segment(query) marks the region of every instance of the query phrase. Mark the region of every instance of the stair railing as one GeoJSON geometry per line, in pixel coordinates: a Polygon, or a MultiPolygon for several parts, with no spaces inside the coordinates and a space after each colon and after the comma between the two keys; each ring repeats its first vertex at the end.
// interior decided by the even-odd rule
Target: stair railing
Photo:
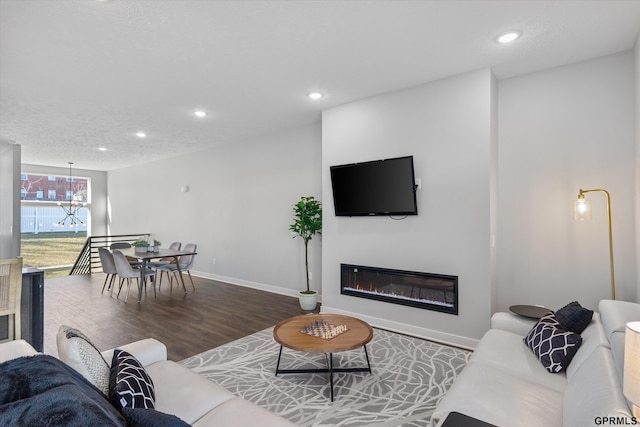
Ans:
{"type": "Polygon", "coordinates": [[[143,233],[141,234],[128,234],[116,235],[94,236],[88,237],[73,266],[69,274],[70,275],[92,274],[94,272],[101,272],[102,268],[99,257],[98,248],[103,247],[109,247],[112,243],[121,242],[125,242],[132,243],[139,239],[148,239],[151,233],[143,233]]]}

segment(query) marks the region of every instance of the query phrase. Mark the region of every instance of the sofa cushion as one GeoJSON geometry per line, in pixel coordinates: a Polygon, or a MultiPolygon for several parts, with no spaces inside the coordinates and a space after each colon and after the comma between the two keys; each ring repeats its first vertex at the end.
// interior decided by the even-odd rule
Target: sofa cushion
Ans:
{"type": "Polygon", "coordinates": [[[444,419],[449,412],[457,411],[498,426],[538,427],[543,426],[562,426],[562,393],[552,389],[508,373],[499,368],[473,362],[468,363],[438,405],[432,416],[432,424],[436,425],[444,419]]]}
{"type": "Polygon", "coordinates": [[[130,354],[122,350],[116,349],[114,352],[110,370],[110,399],[113,405],[120,410],[126,407],[135,408],[146,408],[153,409],[155,402],[155,394],[153,382],[143,367],[137,359],[130,354]]]}
{"type": "Polygon", "coordinates": [[[174,427],[189,427],[189,425],[179,418],[174,415],[161,412],[154,409],[140,408],[132,408],[126,407],[122,409],[122,413],[127,423],[127,427],[147,427],[151,426],[174,427]]]}
{"type": "Polygon", "coordinates": [[[525,336],[537,322],[537,319],[527,318],[513,313],[501,312],[497,312],[492,315],[491,320],[491,329],[499,329],[517,334],[521,337],[525,336]]]}
{"type": "Polygon", "coordinates": [[[580,334],[590,324],[594,311],[583,307],[582,307],[579,302],[573,301],[555,312],[555,316],[563,329],[569,331],[580,334]]]}
{"type": "Polygon", "coordinates": [[[563,426],[581,426],[594,425],[595,420],[614,417],[619,425],[634,425],[626,400],[622,392],[622,386],[617,376],[612,356],[609,348],[601,346],[596,348],[580,366],[568,382],[564,395],[563,426]],[[626,423],[623,418],[627,417],[626,423]]]}
{"type": "Polygon", "coordinates": [[[525,343],[533,352],[548,372],[555,373],[560,372],[566,368],[577,351],[582,341],[581,336],[576,333],[562,330],[555,326],[556,322],[552,314],[548,314],[540,319],[523,340],[525,343]]]}
{"type": "Polygon", "coordinates": [[[599,313],[594,313],[592,320],[589,326],[580,334],[582,338],[582,343],[566,370],[567,381],[569,380],[574,373],[596,348],[601,346],[608,347],[608,341],[605,336],[600,319],[599,313]]]}
{"type": "Polygon", "coordinates": [[[159,411],[176,415],[187,423],[192,424],[212,409],[224,402],[234,397],[234,395],[222,387],[185,367],[173,361],[162,361],[150,365],[145,368],[154,382],[156,394],[155,408],[159,411]]]}
{"type": "Polygon", "coordinates": [[[284,418],[245,400],[240,398],[233,398],[221,404],[208,413],[194,424],[194,427],[254,427],[258,425],[262,426],[277,427],[294,427],[295,425],[284,418]]]}
{"type": "Polygon", "coordinates": [[[25,356],[29,356],[39,354],[29,343],[22,339],[19,340],[16,340],[0,343],[0,363],[20,357],[25,356]]]}
{"type": "MultiPolygon", "coordinates": [[[[133,355],[144,367],[157,362],[167,360],[167,350],[165,345],[156,339],[148,338],[117,347],[121,350],[123,350],[133,355]]],[[[110,349],[102,352],[102,355],[108,363],[112,362],[114,349],[110,349]]]]}
{"type": "Polygon", "coordinates": [[[601,300],[598,305],[598,309],[602,318],[602,325],[606,335],[609,338],[613,333],[618,332],[624,333],[626,324],[631,321],[637,321],[640,317],[640,304],[626,301],[612,300],[601,300]]]}
{"type": "Polygon", "coordinates": [[[78,330],[63,324],[59,329],[56,339],[59,359],[76,370],[81,374],[107,396],[109,393],[109,367],[99,351],[93,344],[88,337],[78,330]]]}
{"type": "Polygon", "coordinates": [[[482,338],[476,347],[469,360],[493,366],[520,378],[552,388],[560,392],[564,391],[567,381],[564,373],[551,374],[545,369],[537,358],[523,342],[522,336],[499,329],[490,329],[482,338]]]}
{"type": "Polygon", "coordinates": [[[602,324],[604,331],[609,343],[619,378],[623,379],[624,355],[624,344],[625,326],[627,322],[640,320],[640,304],[625,301],[609,300],[601,300],[598,307],[602,320],[602,324]]]}

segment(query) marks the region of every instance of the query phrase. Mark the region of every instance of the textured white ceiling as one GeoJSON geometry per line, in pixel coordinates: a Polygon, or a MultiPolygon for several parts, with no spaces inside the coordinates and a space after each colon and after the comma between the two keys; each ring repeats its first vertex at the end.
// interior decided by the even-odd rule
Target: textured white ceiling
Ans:
{"type": "Polygon", "coordinates": [[[500,79],[633,48],[640,26],[640,1],[487,1],[479,0],[457,1],[351,0],[335,1],[93,0],[0,0],[0,139],[21,143],[23,163],[65,167],[70,160],[80,169],[110,170],[201,150],[220,144],[240,143],[252,137],[319,121],[321,109],[489,66],[500,79]],[[493,38],[508,28],[525,31],[522,39],[512,45],[498,45],[493,38]],[[316,89],[328,95],[317,103],[306,98],[305,94],[316,89]],[[190,113],[202,108],[211,114],[199,120],[190,113]],[[133,134],[141,129],[149,134],[146,139],[139,139],[133,134]]]}

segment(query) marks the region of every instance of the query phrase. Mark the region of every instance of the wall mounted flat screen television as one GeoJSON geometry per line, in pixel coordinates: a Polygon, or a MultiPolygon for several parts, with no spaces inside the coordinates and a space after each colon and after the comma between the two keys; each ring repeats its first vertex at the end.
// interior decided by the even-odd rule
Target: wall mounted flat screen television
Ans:
{"type": "Polygon", "coordinates": [[[334,166],[330,168],[335,211],[336,216],[412,215],[417,215],[417,208],[413,160],[413,156],[395,158],[334,166]]]}

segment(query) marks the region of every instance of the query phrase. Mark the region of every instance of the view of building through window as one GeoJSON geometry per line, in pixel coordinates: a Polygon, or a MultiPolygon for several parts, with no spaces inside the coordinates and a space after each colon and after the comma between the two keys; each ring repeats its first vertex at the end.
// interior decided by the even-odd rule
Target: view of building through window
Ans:
{"type": "Polygon", "coordinates": [[[21,254],[25,264],[44,269],[48,277],[55,275],[67,274],[72,266],[86,241],[89,212],[90,178],[35,174],[21,174],[21,254]],[[81,222],[72,227],[65,211],[60,205],[67,208],[72,204],[78,203],[77,216],[81,222]]]}
{"type": "Polygon", "coordinates": [[[21,174],[21,200],[26,201],[38,201],[59,202],[72,200],[74,199],[79,202],[88,202],[88,193],[89,179],[76,177],[62,176],[49,176],[34,174],[21,174]],[[47,194],[47,198],[43,199],[44,194],[47,194]]]}

